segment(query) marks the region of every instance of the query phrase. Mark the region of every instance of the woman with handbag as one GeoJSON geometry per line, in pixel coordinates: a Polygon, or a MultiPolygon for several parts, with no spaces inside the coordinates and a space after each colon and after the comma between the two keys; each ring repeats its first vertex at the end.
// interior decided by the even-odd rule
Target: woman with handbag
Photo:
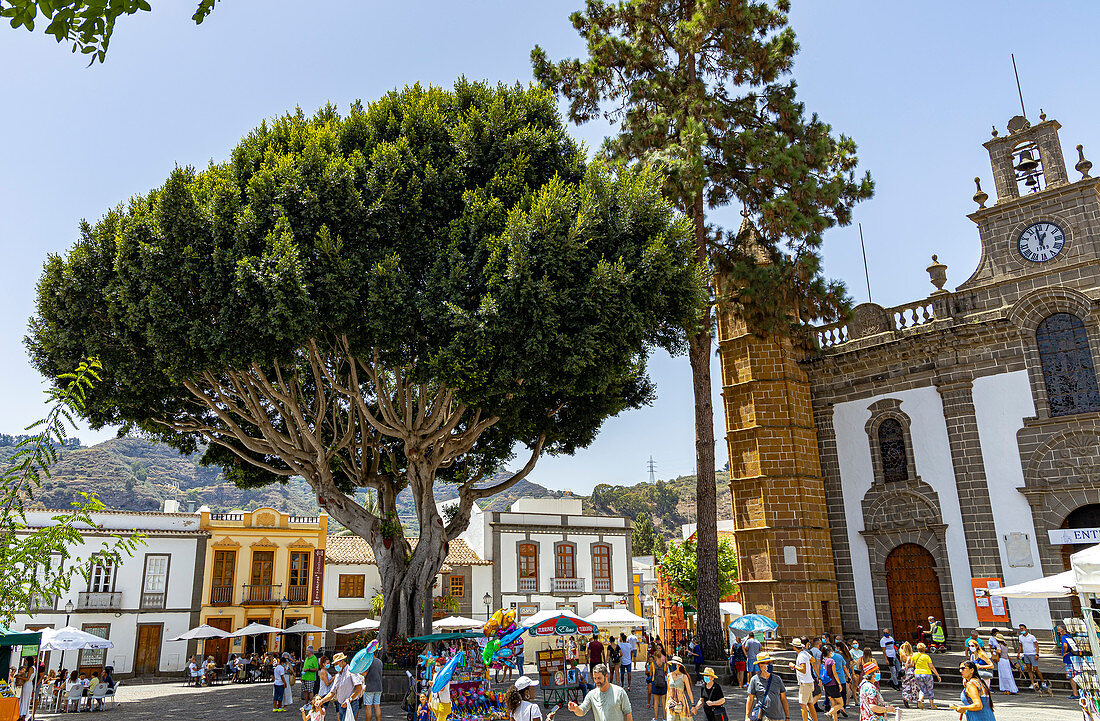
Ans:
{"type": "Polygon", "coordinates": [[[707,666],[702,673],[703,685],[700,691],[700,697],[693,711],[695,714],[701,709],[705,712],[706,721],[729,721],[724,707],[725,697],[723,690],[716,681],[717,675],[713,668],[707,666]]]}
{"type": "Polygon", "coordinates": [[[745,721],[789,721],[790,713],[786,690],[782,679],[772,673],[772,660],[768,652],[762,651],[756,657],[756,674],[750,679],[747,689],[747,697],[745,715],[745,721]]]}
{"type": "Polygon", "coordinates": [[[694,703],[691,682],[680,656],[674,656],[670,663],[671,670],[668,676],[668,699],[667,703],[668,721],[692,721],[693,717],[692,707],[694,703]]]}

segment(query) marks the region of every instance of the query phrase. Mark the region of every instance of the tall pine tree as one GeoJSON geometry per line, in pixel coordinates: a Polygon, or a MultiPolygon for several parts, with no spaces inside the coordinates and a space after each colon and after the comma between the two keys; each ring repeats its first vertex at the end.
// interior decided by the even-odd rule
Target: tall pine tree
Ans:
{"type": "Polygon", "coordinates": [[[871,176],[856,177],[856,144],[811,114],[799,103],[790,71],[798,47],[788,21],[789,1],[771,3],[746,0],[588,0],[585,9],[570,16],[574,28],[586,39],[588,58],[551,62],[539,46],[531,52],[535,76],[568,100],[570,119],[581,124],[602,115],[616,124],[619,134],[605,142],[604,151],[613,158],[661,164],[667,176],[665,194],[692,220],[697,258],[732,279],[725,297],[715,293],[701,310],[690,340],[696,427],[698,554],[698,627],[707,658],[720,658],[725,646],[719,611],[717,513],[710,359],[717,303],[728,303],[763,332],[800,332],[800,324],[812,319],[833,320],[846,313],[850,305],[842,285],[822,278],[819,251],[825,229],[850,223],[852,206],[873,194],[871,176]],[[726,234],[707,220],[707,211],[738,200],[756,233],[726,234]],[[762,251],[737,242],[751,234],[771,261],[760,265],[754,255],[762,251]]]}

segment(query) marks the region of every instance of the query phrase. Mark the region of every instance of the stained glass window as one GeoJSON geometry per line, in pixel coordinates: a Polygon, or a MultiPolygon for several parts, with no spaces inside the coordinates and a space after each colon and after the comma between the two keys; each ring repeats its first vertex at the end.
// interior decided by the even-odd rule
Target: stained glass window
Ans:
{"type": "Polygon", "coordinates": [[[1036,340],[1051,416],[1061,416],[1100,410],[1100,396],[1089,346],[1087,331],[1081,319],[1069,313],[1056,313],[1043,320],[1036,329],[1036,340]]]}
{"type": "Polygon", "coordinates": [[[885,482],[891,482],[904,481],[908,479],[908,465],[904,434],[904,430],[899,420],[892,418],[887,418],[878,427],[878,440],[883,472],[883,478],[885,482]]]}

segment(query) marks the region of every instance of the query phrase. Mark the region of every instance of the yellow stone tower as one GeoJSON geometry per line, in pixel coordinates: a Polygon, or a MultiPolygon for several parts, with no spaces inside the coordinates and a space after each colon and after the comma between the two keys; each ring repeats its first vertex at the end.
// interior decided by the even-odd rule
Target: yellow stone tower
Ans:
{"type": "MultiPolygon", "coordinates": [[[[798,364],[801,354],[786,337],[760,337],[745,321],[727,308],[718,314],[718,336],[730,469],[730,485],[742,600],[745,613],[759,613],[777,620],[780,634],[787,636],[840,631],[838,592],[824,494],[824,487],[807,377],[798,364]]],[[[752,227],[742,226],[742,237],[752,227]]],[[[725,281],[719,277],[719,290],[725,281]]]]}

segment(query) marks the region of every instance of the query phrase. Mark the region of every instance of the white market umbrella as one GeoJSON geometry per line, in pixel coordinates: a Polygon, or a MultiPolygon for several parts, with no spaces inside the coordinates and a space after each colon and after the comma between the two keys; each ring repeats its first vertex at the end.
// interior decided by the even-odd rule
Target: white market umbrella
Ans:
{"type": "Polygon", "coordinates": [[[647,625],[647,619],[632,612],[625,608],[603,608],[597,610],[583,619],[600,627],[641,627],[647,625]]]}
{"type": "Polygon", "coordinates": [[[113,648],[114,644],[109,640],[80,630],[70,626],[60,629],[43,629],[40,649],[46,651],[54,650],[59,651],[90,649],[106,649],[113,648]]]}
{"type": "Polygon", "coordinates": [[[284,632],[282,629],[265,624],[254,622],[247,626],[229,634],[233,637],[268,634],[273,633],[280,634],[284,632]]]}
{"type": "Polygon", "coordinates": [[[467,617],[457,616],[450,616],[433,622],[431,627],[444,630],[464,630],[484,627],[486,622],[467,617]]]}
{"type": "Polygon", "coordinates": [[[203,624],[195,628],[191,629],[180,635],[174,638],[168,639],[170,641],[179,641],[198,640],[218,638],[227,638],[231,636],[230,632],[219,629],[206,624],[203,624]]]}
{"type": "Polygon", "coordinates": [[[1075,584],[1074,572],[1072,570],[1058,574],[1000,588],[988,589],[988,595],[1015,598],[1058,598],[1074,594],[1075,584]]]}
{"type": "Polygon", "coordinates": [[[561,609],[555,610],[543,610],[529,617],[523,619],[520,625],[527,627],[534,627],[539,625],[548,620],[561,617],[584,623],[585,619],[567,610],[561,609]]]}
{"type": "Polygon", "coordinates": [[[323,633],[327,630],[302,620],[287,628],[283,632],[288,634],[299,633],[323,633]]]}
{"type": "Polygon", "coordinates": [[[368,617],[356,622],[351,623],[334,629],[335,633],[347,634],[373,630],[377,630],[380,626],[380,622],[368,617]]]}

